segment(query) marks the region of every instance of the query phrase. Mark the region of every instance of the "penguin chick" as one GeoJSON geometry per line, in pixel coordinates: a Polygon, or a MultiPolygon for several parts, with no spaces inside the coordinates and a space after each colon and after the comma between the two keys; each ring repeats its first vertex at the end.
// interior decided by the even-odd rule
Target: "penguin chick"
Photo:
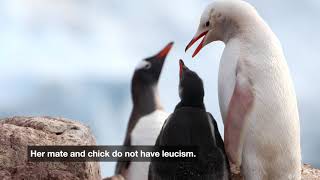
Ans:
{"type": "Polygon", "coordinates": [[[152,160],[149,169],[149,180],[185,179],[189,179],[200,180],[204,179],[225,180],[230,179],[229,163],[224,148],[224,144],[219,132],[216,121],[210,113],[206,111],[203,101],[204,95],[204,89],[202,80],[197,74],[186,67],[181,59],[180,62],[180,72],[179,95],[181,100],[177,105],[174,111],[165,122],[154,146],[197,146],[198,150],[197,161],[160,162],[152,160]]]}

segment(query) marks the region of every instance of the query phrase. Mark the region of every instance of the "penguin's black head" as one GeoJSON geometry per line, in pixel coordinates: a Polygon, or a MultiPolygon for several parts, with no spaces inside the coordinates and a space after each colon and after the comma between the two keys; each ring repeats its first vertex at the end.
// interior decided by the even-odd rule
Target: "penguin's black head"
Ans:
{"type": "Polygon", "coordinates": [[[157,83],[159,79],[162,69],[164,63],[167,55],[171,49],[173,45],[173,41],[165,47],[157,54],[154,56],[145,59],[140,62],[136,68],[133,78],[133,83],[138,83],[146,85],[153,85],[157,83]]]}
{"type": "Polygon", "coordinates": [[[193,105],[198,106],[203,104],[204,93],[204,89],[202,80],[201,79],[195,72],[191,70],[186,66],[182,60],[180,60],[179,63],[180,70],[179,77],[180,75],[179,88],[179,95],[183,104],[193,105]]]}

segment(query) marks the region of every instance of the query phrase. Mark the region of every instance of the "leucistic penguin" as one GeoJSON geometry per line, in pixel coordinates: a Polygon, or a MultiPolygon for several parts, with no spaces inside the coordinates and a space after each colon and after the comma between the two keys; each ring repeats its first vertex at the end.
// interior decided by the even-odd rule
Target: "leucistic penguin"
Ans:
{"type": "MultiPolygon", "coordinates": [[[[143,60],[137,67],[133,75],[131,91],[133,103],[133,107],[127,128],[124,144],[124,146],[137,145],[154,145],[157,137],[165,120],[169,116],[162,108],[158,92],[158,82],[166,57],[173,45],[172,41],[162,50],[154,56],[143,60]]],[[[149,162],[117,162],[115,174],[120,174],[127,180],[147,180],[149,162]]]]}
{"type": "Polygon", "coordinates": [[[206,45],[214,41],[223,41],[226,46],[220,61],[218,84],[220,110],[224,123],[224,141],[227,154],[230,160],[241,168],[242,173],[247,180],[265,180],[275,179],[279,180],[290,179],[301,179],[300,124],[296,96],[289,70],[280,42],[267,24],[259,15],[255,8],[245,1],[239,0],[216,0],[206,8],[201,17],[197,32],[191,42],[187,45],[186,50],[192,46],[198,40],[203,38],[193,54],[193,57],[206,45]]]}
{"type": "Polygon", "coordinates": [[[186,67],[181,59],[180,61],[180,73],[179,94],[181,101],[176,106],[174,111],[165,122],[156,142],[156,146],[198,146],[198,151],[197,160],[193,161],[160,162],[152,160],[149,169],[149,180],[189,179],[196,180],[225,180],[230,179],[229,164],[227,157],[225,153],[223,141],[218,130],[217,123],[211,114],[207,112],[203,101],[204,95],[204,89],[202,80],[197,74],[186,67]]]}

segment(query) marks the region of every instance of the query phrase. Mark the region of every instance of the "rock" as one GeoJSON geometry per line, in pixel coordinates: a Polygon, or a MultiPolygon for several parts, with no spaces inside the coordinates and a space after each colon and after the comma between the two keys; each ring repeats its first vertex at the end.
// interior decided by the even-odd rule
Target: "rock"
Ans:
{"type": "Polygon", "coordinates": [[[95,139],[89,128],[77,122],[61,118],[43,117],[14,117],[0,120],[0,179],[5,180],[17,179],[30,180],[40,179],[43,180],[51,179],[58,180],[62,179],[83,180],[99,180],[101,179],[99,162],[28,162],[27,157],[27,145],[96,145],[95,139]]]}
{"type": "Polygon", "coordinates": [[[317,180],[315,179],[319,180],[320,178],[320,170],[318,169],[312,168],[311,165],[305,164],[304,165],[302,171],[302,179],[305,180],[317,180]]]}
{"type": "MultiPolygon", "coordinates": [[[[320,170],[318,169],[313,168],[309,165],[308,164],[304,164],[301,172],[302,174],[302,180],[319,180],[320,178],[320,170]]],[[[232,164],[231,167],[232,176],[231,177],[232,180],[243,180],[243,178],[240,174],[240,170],[236,166],[232,164]]],[[[102,180],[124,180],[124,178],[120,175],[116,175],[111,177],[105,178],[102,180]]]]}
{"type": "MultiPolygon", "coordinates": [[[[307,164],[304,164],[301,171],[302,176],[302,180],[319,180],[320,178],[320,170],[318,169],[316,169],[307,164]]],[[[231,165],[232,176],[232,180],[243,180],[243,178],[240,174],[240,172],[239,168],[238,168],[233,165],[231,165]]]]}
{"type": "Polygon", "coordinates": [[[105,178],[102,180],[125,180],[125,178],[121,175],[116,175],[114,176],[105,178]]]}

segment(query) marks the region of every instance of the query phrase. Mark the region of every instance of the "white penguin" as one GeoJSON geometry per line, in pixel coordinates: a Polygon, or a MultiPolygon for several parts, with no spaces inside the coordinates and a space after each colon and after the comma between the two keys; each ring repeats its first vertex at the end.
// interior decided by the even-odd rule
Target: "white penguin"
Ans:
{"type": "MultiPolygon", "coordinates": [[[[164,122],[169,114],[164,111],[161,105],[158,93],[158,82],[166,57],[174,44],[171,42],[155,56],[145,59],[137,66],[132,79],[132,86],[131,91],[133,103],[133,109],[128,123],[124,146],[139,145],[154,145],[164,122]]],[[[116,166],[115,175],[121,174],[126,180],[148,180],[148,171],[150,162],[121,162],[119,161],[116,166]]]]}
{"type": "Polygon", "coordinates": [[[301,179],[300,124],[296,96],[288,67],[279,40],[266,23],[259,15],[253,6],[241,0],[217,0],[208,6],[202,14],[197,32],[186,48],[186,50],[198,40],[203,37],[202,41],[194,52],[193,57],[206,45],[214,41],[223,41],[226,46],[220,61],[218,85],[220,110],[224,123],[224,141],[227,154],[232,162],[241,167],[241,171],[246,180],[274,180],[301,179]]]}

